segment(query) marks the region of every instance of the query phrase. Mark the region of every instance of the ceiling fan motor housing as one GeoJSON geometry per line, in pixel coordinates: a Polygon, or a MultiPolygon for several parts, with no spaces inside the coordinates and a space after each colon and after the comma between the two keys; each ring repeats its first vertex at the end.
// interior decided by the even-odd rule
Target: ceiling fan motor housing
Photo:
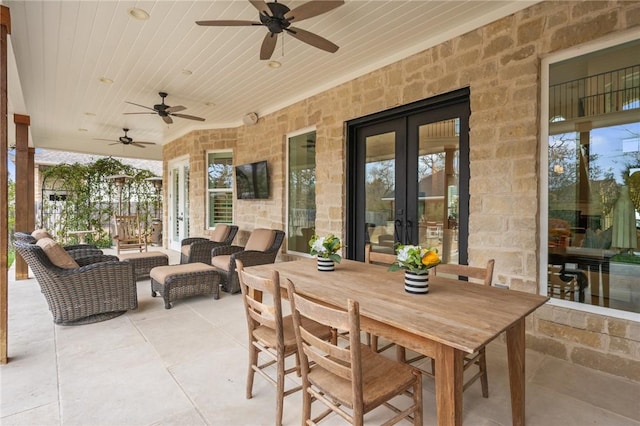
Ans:
{"type": "Polygon", "coordinates": [[[261,23],[267,27],[271,33],[280,33],[291,25],[289,21],[285,18],[285,14],[291,10],[288,7],[280,3],[270,2],[271,3],[266,3],[271,11],[272,16],[261,13],[260,18],[261,23]]]}

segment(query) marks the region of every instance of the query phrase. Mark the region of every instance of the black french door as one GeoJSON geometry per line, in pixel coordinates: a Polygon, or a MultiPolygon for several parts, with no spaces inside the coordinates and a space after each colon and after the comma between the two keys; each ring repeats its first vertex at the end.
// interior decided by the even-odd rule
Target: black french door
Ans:
{"type": "Polygon", "coordinates": [[[445,263],[467,263],[469,171],[468,166],[469,93],[468,88],[354,120],[348,123],[348,157],[347,258],[363,260],[365,243],[370,243],[374,251],[393,252],[395,244],[418,244],[437,248],[445,263]]]}

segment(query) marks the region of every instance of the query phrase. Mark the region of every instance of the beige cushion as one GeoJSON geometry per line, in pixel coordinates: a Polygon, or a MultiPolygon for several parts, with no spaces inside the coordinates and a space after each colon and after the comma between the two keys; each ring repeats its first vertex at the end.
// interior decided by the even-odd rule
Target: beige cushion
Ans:
{"type": "Polygon", "coordinates": [[[207,271],[216,271],[213,267],[204,263],[195,263],[174,265],[158,266],[150,270],[150,277],[159,283],[165,283],[166,279],[172,276],[207,271]]]}
{"type": "Polygon", "coordinates": [[[212,234],[210,239],[215,242],[223,242],[227,237],[230,231],[230,227],[228,225],[224,224],[217,224],[212,234]]]}
{"type": "Polygon", "coordinates": [[[45,230],[47,229],[35,229],[31,234],[31,236],[35,238],[37,240],[39,240],[43,238],[47,238],[52,239],[52,236],[45,230]]]}
{"type": "Polygon", "coordinates": [[[41,238],[35,243],[42,248],[49,259],[54,265],[66,269],[76,269],[80,267],[73,258],[58,244],[50,238],[41,238]]]}
{"type": "Polygon", "coordinates": [[[181,253],[185,255],[185,256],[189,256],[190,252],[190,248],[191,246],[190,244],[186,244],[182,246],[181,247],[181,253]]]}
{"type": "Polygon", "coordinates": [[[275,232],[270,229],[256,229],[252,231],[252,232],[245,246],[245,250],[251,250],[260,251],[264,252],[272,246],[275,238],[275,232]]]}
{"type": "Polygon", "coordinates": [[[231,255],[219,255],[217,256],[213,256],[211,262],[212,266],[224,271],[228,271],[229,269],[230,259],[231,255]]]}
{"type": "Polygon", "coordinates": [[[121,261],[135,259],[147,259],[159,257],[168,258],[167,254],[155,251],[151,251],[147,252],[140,252],[121,254],[117,256],[121,261]]]}

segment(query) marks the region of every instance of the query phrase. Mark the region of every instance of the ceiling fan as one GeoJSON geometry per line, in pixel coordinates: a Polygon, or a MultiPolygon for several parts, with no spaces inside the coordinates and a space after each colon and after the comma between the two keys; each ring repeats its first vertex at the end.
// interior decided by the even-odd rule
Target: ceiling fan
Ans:
{"type": "MultiPolygon", "coordinates": [[[[127,128],[123,128],[124,136],[120,136],[114,143],[108,145],[115,145],[119,143],[125,145],[131,145],[142,148],[145,148],[145,145],[155,145],[155,142],[147,142],[135,141],[130,137],[126,133],[130,130],[127,128]]],[[[110,141],[114,141],[111,139],[100,139],[96,138],[93,140],[110,141]]]]}
{"type": "Polygon", "coordinates": [[[153,108],[127,101],[126,103],[151,110],[153,112],[140,112],[124,113],[125,115],[140,114],[158,114],[168,125],[173,123],[172,117],[178,117],[192,120],[205,121],[205,119],[200,117],[184,114],[177,113],[186,109],[187,108],[181,105],[177,106],[170,106],[165,104],[165,98],[169,95],[165,92],[159,92],[159,96],[161,97],[161,103],[153,106],[153,108]]]}
{"type": "Polygon", "coordinates": [[[334,1],[328,1],[320,0],[310,1],[292,9],[276,1],[268,3],[262,0],[248,0],[259,12],[259,21],[227,20],[216,20],[196,21],[196,25],[207,26],[255,26],[262,25],[267,27],[269,31],[263,40],[260,52],[260,60],[270,60],[276,46],[278,35],[284,31],[294,37],[303,42],[320,49],[332,53],[336,52],[340,47],[316,34],[294,27],[290,26],[292,22],[298,22],[327,12],[344,4],[344,0],[334,1]]]}

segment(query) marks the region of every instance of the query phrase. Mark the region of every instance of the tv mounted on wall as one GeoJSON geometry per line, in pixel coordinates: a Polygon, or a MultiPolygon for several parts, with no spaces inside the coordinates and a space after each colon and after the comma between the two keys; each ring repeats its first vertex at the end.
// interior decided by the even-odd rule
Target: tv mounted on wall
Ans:
{"type": "Polygon", "coordinates": [[[269,178],[267,165],[267,161],[261,161],[252,163],[236,166],[236,191],[238,199],[269,199],[269,178]]]}

